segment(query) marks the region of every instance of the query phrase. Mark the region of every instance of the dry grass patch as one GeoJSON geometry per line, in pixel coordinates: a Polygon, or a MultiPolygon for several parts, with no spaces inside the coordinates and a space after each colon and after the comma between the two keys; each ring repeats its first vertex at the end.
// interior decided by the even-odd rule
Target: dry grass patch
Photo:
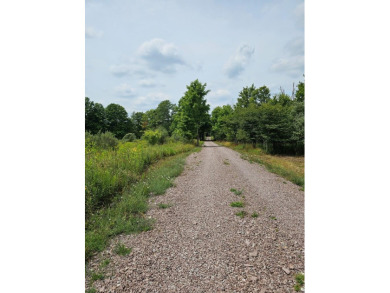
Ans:
{"type": "Polygon", "coordinates": [[[254,148],[250,145],[240,144],[237,145],[231,142],[219,142],[217,143],[223,146],[228,147],[242,154],[242,158],[247,160],[251,162],[257,162],[263,165],[271,172],[275,173],[296,184],[304,188],[304,156],[295,156],[273,155],[268,154],[260,148],[254,148]]]}

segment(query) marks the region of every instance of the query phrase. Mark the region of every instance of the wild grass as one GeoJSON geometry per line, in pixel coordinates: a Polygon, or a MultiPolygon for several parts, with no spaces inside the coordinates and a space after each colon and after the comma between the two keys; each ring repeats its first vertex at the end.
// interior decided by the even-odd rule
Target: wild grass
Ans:
{"type": "Polygon", "coordinates": [[[240,201],[236,201],[238,202],[233,202],[229,205],[232,207],[244,207],[244,203],[240,201]]]}
{"type": "MultiPolygon", "coordinates": [[[[171,156],[192,150],[194,146],[190,144],[176,143],[170,143],[162,145],[149,145],[146,141],[128,142],[120,142],[115,148],[99,148],[92,144],[86,138],[85,161],[85,200],[86,220],[94,213],[101,208],[110,205],[116,197],[122,193],[124,189],[141,180],[143,174],[149,166],[163,158],[171,156]]],[[[166,184],[155,188],[156,194],[161,194],[162,190],[166,190],[166,184]]],[[[153,184],[161,184],[161,182],[157,182],[153,184]]]]}
{"type": "Polygon", "coordinates": [[[106,259],[102,261],[100,265],[101,268],[103,268],[107,267],[110,262],[110,260],[108,259],[106,259]]]}
{"type": "Polygon", "coordinates": [[[261,164],[265,166],[270,172],[275,173],[292,182],[300,186],[304,189],[304,156],[290,156],[272,155],[268,154],[260,148],[254,148],[249,144],[235,144],[231,142],[217,142],[218,144],[223,146],[228,147],[242,154],[242,158],[252,162],[256,162],[261,164]]]}
{"type": "Polygon", "coordinates": [[[256,218],[260,215],[256,212],[253,212],[251,215],[252,218],[256,218]]]}
{"type": "Polygon", "coordinates": [[[173,206],[169,204],[159,203],[158,206],[160,209],[165,209],[170,207],[173,206]]]}
{"type": "Polygon", "coordinates": [[[104,278],[104,275],[101,273],[99,273],[93,272],[91,276],[92,281],[101,280],[105,279],[104,278]]]}
{"type": "Polygon", "coordinates": [[[114,251],[116,254],[124,256],[130,254],[132,250],[132,248],[127,248],[124,244],[118,243],[117,244],[115,247],[114,251]]]}
{"type": "Polygon", "coordinates": [[[235,215],[241,217],[239,218],[244,218],[247,214],[247,212],[245,211],[241,211],[236,213],[235,214],[235,215]]]}
{"type": "Polygon", "coordinates": [[[301,288],[304,287],[304,275],[303,273],[299,273],[295,275],[296,285],[294,287],[295,291],[301,291],[301,288]]]}
{"type": "MultiPolygon", "coordinates": [[[[185,158],[193,151],[201,150],[192,146],[190,151],[163,159],[151,166],[148,170],[138,177],[138,182],[126,186],[122,188],[122,192],[112,200],[110,205],[96,210],[86,218],[85,245],[85,258],[87,260],[95,253],[103,250],[107,245],[110,238],[116,235],[123,233],[128,234],[151,230],[153,225],[153,220],[146,218],[144,215],[148,209],[147,201],[149,196],[163,193],[168,187],[172,186],[173,179],[181,173],[184,168],[185,158]]],[[[174,148],[171,153],[174,154],[174,148]]]]}
{"type": "Polygon", "coordinates": [[[234,193],[234,194],[238,196],[242,194],[243,191],[241,190],[237,190],[233,188],[231,188],[230,191],[234,193]]]}

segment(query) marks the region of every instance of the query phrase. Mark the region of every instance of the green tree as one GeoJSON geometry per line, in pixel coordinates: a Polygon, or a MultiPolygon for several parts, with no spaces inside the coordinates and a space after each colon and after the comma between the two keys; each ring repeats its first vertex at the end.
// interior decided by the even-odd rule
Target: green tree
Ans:
{"type": "Polygon", "coordinates": [[[256,102],[258,105],[269,102],[271,97],[269,88],[264,85],[265,86],[260,87],[257,91],[256,102]]]}
{"type": "Polygon", "coordinates": [[[208,112],[210,108],[206,101],[205,96],[210,92],[206,88],[207,84],[201,84],[197,79],[187,86],[187,90],[184,95],[179,101],[178,110],[174,118],[176,121],[174,125],[185,135],[195,137],[197,138],[197,145],[199,145],[200,135],[200,131],[202,127],[209,121],[209,116],[208,112]]]}
{"type": "Polygon", "coordinates": [[[165,100],[161,102],[160,102],[158,106],[155,110],[155,115],[156,125],[164,127],[165,129],[169,131],[172,123],[173,116],[175,112],[176,107],[174,103],[173,105],[169,100],[165,100]]]}
{"type": "Polygon", "coordinates": [[[105,110],[103,106],[99,103],[95,103],[92,101],[87,97],[85,97],[85,130],[91,133],[91,134],[95,134],[99,132],[103,132],[106,130],[105,127],[105,110]]]}
{"type": "Polygon", "coordinates": [[[305,88],[305,83],[299,82],[297,86],[298,89],[297,90],[295,96],[297,101],[302,102],[304,102],[304,98],[305,94],[304,96],[305,88]]]}
{"type": "Polygon", "coordinates": [[[134,131],[133,129],[133,131],[137,138],[140,139],[143,134],[142,120],[144,115],[144,113],[142,112],[133,112],[131,116],[131,119],[134,131]]]}
{"type": "Polygon", "coordinates": [[[112,103],[107,106],[105,110],[106,114],[107,127],[108,131],[112,132],[118,139],[122,139],[127,133],[132,132],[133,132],[132,128],[132,123],[128,116],[127,112],[124,107],[121,106],[117,104],[112,103]]]}
{"type": "Polygon", "coordinates": [[[259,109],[259,128],[258,132],[263,143],[267,151],[278,153],[282,152],[285,145],[291,141],[292,124],[291,107],[287,106],[284,106],[280,103],[273,104],[271,103],[267,103],[262,105],[259,109]]]}
{"type": "Polygon", "coordinates": [[[221,107],[220,106],[216,107],[212,112],[211,116],[212,132],[215,139],[219,140],[223,140],[227,138],[227,124],[225,119],[223,118],[232,114],[233,114],[233,110],[231,106],[229,105],[225,105],[221,107]]]}
{"type": "Polygon", "coordinates": [[[143,122],[143,128],[148,129],[146,130],[155,129],[158,125],[158,123],[156,115],[156,111],[155,109],[151,109],[151,110],[146,111],[144,115],[142,120],[143,122]]]}
{"type": "Polygon", "coordinates": [[[235,108],[246,108],[250,106],[248,105],[254,104],[258,106],[269,101],[270,99],[270,90],[265,85],[261,87],[256,89],[256,88],[253,83],[250,87],[244,87],[242,91],[239,93],[239,97],[235,106],[235,108]]]}
{"type": "Polygon", "coordinates": [[[260,137],[261,130],[259,127],[259,122],[260,114],[259,107],[255,106],[255,104],[251,104],[246,108],[238,108],[235,113],[239,121],[239,127],[240,139],[238,136],[238,140],[252,143],[252,146],[255,147],[257,142],[260,140],[261,136],[260,137]],[[244,135],[244,131],[245,133],[247,135],[244,135]]]}

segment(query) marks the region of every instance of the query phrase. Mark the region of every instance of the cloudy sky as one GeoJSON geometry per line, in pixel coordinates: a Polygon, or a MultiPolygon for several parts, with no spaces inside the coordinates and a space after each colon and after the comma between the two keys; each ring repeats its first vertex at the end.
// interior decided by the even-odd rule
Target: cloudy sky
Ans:
{"type": "Polygon", "coordinates": [[[269,87],[272,93],[278,93],[281,86],[287,94],[291,94],[293,82],[303,81],[304,67],[304,2],[300,0],[228,0],[200,0],[196,1],[176,0],[109,0],[86,0],[85,35],[85,57],[86,94],[89,98],[106,106],[111,103],[116,103],[125,107],[129,114],[134,111],[144,111],[154,108],[163,100],[168,99],[176,104],[186,90],[186,86],[196,79],[206,84],[211,91],[206,98],[212,109],[218,105],[234,104],[241,89],[254,83],[257,88],[264,85],[269,87]]]}

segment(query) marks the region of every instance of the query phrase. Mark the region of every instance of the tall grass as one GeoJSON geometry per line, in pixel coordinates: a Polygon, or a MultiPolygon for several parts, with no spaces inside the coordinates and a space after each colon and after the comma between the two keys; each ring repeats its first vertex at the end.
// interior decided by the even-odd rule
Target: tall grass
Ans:
{"type": "Polygon", "coordinates": [[[152,226],[152,220],[144,218],[144,213],[148,210],[147,198],[152,194],[161,194],[173,184],[173,179],[182,172],[186,156],[192,151],[201,149],[190,144],[172,143],[152,146],[143,140],[134,142],[119,142],[118,148],[112,149],[97,148],[90,144],[86,146],[85,192],[86,208],[85,255],[88,260],[95,252],[102,251],[106,246],[110,237],[123,233],[131,233],[150,230],[152,226]]]}
{"type": "Polygon", "coordinates": [[[216,142],[219,144],[230,148],[242,154],[242,158],[247,160],[251,162],[256,162],[261,164],[265,166],[269,171],[279,175],[288,180],[304,188],[304,156],[290,156],[272,155],[268,154],[260,148],[254,148],[249,144],[235,144],[231,142],[216,142]]]}
{"type": "Polygon", "coordinates": [[[172,143],[161,145],[150,145],[144,141],[139,141],[135,142],[120,142],[118,146],[114,149],[105,149],[96,147],[92,145],[87,145],[85,153],[86,157],[85,162],[85,198],[86,220],[96,211],[102,207],[110,204],[116,196],[122,193],[123,190],[138,181],[141,177],[144,171],[152,164],[163,158],[188,151],[194,148],[192,144],[172,143]]]}

